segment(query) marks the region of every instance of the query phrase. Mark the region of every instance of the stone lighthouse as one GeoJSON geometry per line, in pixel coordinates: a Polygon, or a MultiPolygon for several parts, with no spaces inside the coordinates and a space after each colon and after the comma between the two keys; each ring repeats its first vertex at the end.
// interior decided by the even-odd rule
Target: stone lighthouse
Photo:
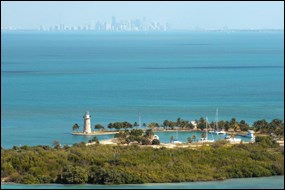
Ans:
{"type": "Polygon", "coordinates": [[[87,110],[84,116],[83,115],[84,121],[84,128],[83,133],[91,133],[91,120],[90,122],[91,117],[89,112],[87,110]]]}

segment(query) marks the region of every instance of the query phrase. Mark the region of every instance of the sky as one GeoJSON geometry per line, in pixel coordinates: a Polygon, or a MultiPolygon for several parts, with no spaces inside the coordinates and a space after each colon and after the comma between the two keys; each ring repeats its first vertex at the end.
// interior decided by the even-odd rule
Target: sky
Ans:
{"type": "Polygon", "coordinates": [[[217,29],[226,27],[230,29],[284,29],[284,1],[262,1],[226,2],[222,1],[200,2],[191,1],[187,2],[183,1],[147,2],[140,1],[136,2],[123,1],[119,2],[106,2],[101,1],[97,2],[72,1],[68,2],[64,1],[59,2],[53,1],[48,2],[18,1],[9,2],[7,1],[1,1],[1,28],[10,27],[14,27],[26,29],[38,28],[42,25],[49,26],[57,25],[62,23],[68,26],[77,26],[89,24],[95,21],[107,22],[111,22],[112,16],[116,16],[116,20],[141,19],[145,17],[147,21],[155,21],[161,23],[169,23],[172,29],[217,29]]]}

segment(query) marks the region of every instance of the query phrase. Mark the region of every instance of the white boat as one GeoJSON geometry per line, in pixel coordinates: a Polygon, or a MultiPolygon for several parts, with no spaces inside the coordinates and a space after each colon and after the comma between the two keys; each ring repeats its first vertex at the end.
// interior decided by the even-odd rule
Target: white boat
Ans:
{"type": "Polygon", "coordinates": [[[177,140],[174,140],[170,143],[177,144],[182,144],[182,142],[177,140]]]}
{"type": "Polygon", "coordinates": [[[227,133],[223,130],[219,130],[221,131],[216,131],[216,134],[225,134],[227,133]]]}
{"type": "Polygon", "coordinates": [[[252,130],[248,130],[248,133],[244,136],[250,138],[255,138],[254,133],[254,131],[252,130]]]}
{"type": "Polygon", "coordinates": [[[241,139],[239,138],[234,138],[236,137],[232,138],[229,136],[227,136],[224,138],[230,142],[241,142],[241,139]]]}
{"type": "MultiPolygon", "coordinates": [[[[206,117],[206,138],[200,138],[199,142],[214,142],[214,140],[210,140],[208,139],[208,132],[207,132],[207,117],[206,117]]],[[[214,137],[212,136],[212,137],[214,137]]],[[[214,139],[214,138],[213,139],[214,139]]]]}
{"type": "Polygon", "coordinates": [[[199,142],[214,142],[214,140],[210,140],[206,138],[208,137],[204,138],[200,138],[199,142]]]}
{"type": "Polygon", "coordinates": [[[221,134],[225,134],[227,133],[223,130],[213,130],[215,131],[212,130],[207,133],[221,134]]]}

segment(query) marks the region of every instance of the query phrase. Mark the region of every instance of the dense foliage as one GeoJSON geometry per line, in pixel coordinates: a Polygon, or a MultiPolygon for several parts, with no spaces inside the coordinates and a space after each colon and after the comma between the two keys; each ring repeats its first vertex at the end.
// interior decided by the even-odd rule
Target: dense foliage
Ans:
{"type": "Polygon", "coordinates": [[[247,144],[229,145],[223,141],[219,141],[210,146],[204,146],[196,149],[184,148],[178,148],[172,149],[162,148],[156,149],[149,147],[140,147],[136,145],[125,146],[97,145],[87,146],[83,143],[75,144],[71,147],[65,146],[57,149],[46,146],[40,146],[30,147],[26,146],[20,147],[15,146],[11,149],[5,149],[1,148],[1,178],[5,177],[7,181],[22,183],[54,183],[77,184],[83,183],[100,184],[146,183],[176,182],[206,180],[217,180],[229,178],[254,177],[277,175],[284,175],[284,149],[274,142],[271,137],[258,137],[257,143],[247,144]]]}
{"type": "Polygon", "coordinates": [[[154,143],[157,145],[161,144],[160,143],[160,141],[156,139],[153,139],[154,134],[152,130],[153,129],[148,129],[144,132],[143,130],[139,129],[134,129],[130,130],[118,131],[120,132],[114,135],[114,137],[117,138],[117,139],[120,144],[124,144],[135,143],[143,145],[149,145],[154,143]],[[154,142],[152,141],[155,140],[154,142]]]}
{"type": "Polygon", "coordinates": [[[134,127],[133,126],[132,124],[126,121],[122,122],[119,122],[109,123],[108,126],[109,129],[113,129],[113,128],[117,130],[124,129],[122,128],[126,129],[134,127]]]}

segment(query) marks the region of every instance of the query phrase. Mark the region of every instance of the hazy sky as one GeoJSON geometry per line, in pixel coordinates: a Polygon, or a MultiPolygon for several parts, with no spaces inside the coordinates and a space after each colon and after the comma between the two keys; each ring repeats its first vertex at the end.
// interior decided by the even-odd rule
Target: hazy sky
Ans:
{"type": "Polygon", "coordinates": [[[274,2],[270,1],[266,2],[192,2],[168,2],[100,2],[50,2],[6,2],[1,1],[1,28],[10,26],[14,27],[29,28],[37,28],[41,25],[51,26],[62,23],[69,26],[74,25],[76,26],[88,24],[94,21],[106,21],[111,22],[112,16],[116,16],[117,21],[122,20],[141,18],[144,17],[150,21],[155,21],[163,23],[168,22],[173,29],[188,29],[203,28],[207,29],[214,28],[221,28],[225,27],[239,29],[284,29],[284,2],[274,2]]]}

